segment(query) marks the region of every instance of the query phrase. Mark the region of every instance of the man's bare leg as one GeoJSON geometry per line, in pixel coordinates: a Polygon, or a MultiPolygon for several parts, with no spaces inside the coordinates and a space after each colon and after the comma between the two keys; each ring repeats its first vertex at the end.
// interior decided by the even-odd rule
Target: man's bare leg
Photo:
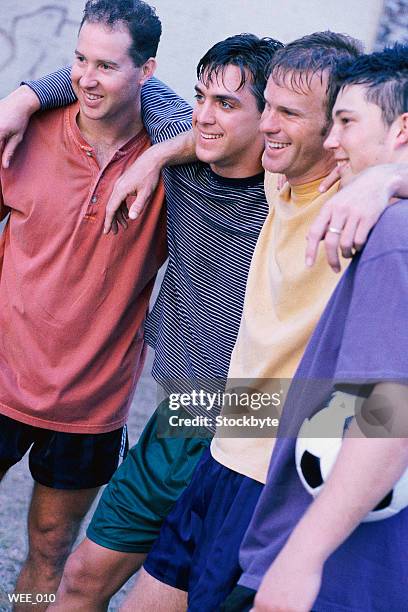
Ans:
{"type": "Polygon", "coordinates": [[[55,604],[50,606],[48,610],[55,612],[59,610],[63,612],[74,610],[78,612],[101,612],[107,610],[110,599],[128,579],[132,575],[139,569],[145,560],[146,554],[142,553],[124,553],[105,548],[85,538],[68,559],[66,564],[55,604]]]}
{"type": "MultiPolygon", "coordinates": [[[[15,589],[17,593],[44,594],[55,594],[60,581],[64,565],[77,536],[81,522],[91,505],[97,493],[99,488],[86,489],[73,491],[54,489],[35,483],[28,516],[28,531],[29,549],[27,558],[20,573],[15,589]]],[[[32,612],[32,604],[16,604],[15,612],[32,612]]],[[[35,608],[37,612],[46,609],[47,605],[38,603],[35,608]]]]}
{"type": "Polygon", "coordinates": [[[137,582],[120,608],[120,612],[185,612],[187,608],[187,592],[175,588],[161,582],[149,574],[142,568],[137,582]]]}

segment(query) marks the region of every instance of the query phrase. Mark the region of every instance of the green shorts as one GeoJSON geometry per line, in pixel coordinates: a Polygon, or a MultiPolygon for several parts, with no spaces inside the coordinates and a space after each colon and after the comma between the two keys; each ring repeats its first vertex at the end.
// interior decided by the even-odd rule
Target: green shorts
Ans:
{"type": "Polygon", "coordinates": [[[219,609],[222,612],[248,612],[253,609],[254,605],[254,600],[256,595],[256,591],[240,585],[237,585],[230,594],[224,602],[219,609]]]}
{"type": "Polygon", "coordinates": [[[157,437],[158,418],[168,409],[166,403],[158,408],[145,427],[137,444],[130,449],[125,460],[117,470],[104,491],[87,530],[87,537],[99,545],[116,551],[141,553],[148,552],[159,534],[162,523],[191,480],[195,468],[203,452],[211,443],[211,434],[206,430],[201,431],[204,437],[157,437]]]}

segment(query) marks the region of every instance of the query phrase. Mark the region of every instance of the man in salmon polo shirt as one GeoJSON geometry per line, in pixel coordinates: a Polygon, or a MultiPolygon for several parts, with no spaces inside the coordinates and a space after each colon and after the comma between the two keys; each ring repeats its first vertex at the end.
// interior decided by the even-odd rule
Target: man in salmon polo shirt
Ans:
{"type": "MultiPolygon", "coordinates": [[[[230,355],[239,326],[245,289],[245,283],[254,247],[267,212],[261,161],[263,138],[258,129],[264,102],[265,70],[276,49],[283,45],[277,41],[247,33],[230,37],[217,43],[203,55],[197,66],[196,103],[192,119],[200,141],[197,151],[202,162],[164,169],[164,178],[167,194],[167,224],[169,259],[158,299],[145,327],[145,339],[156,349],[152,375],[167,388],[166,379],[226,379],[230,355]],[[212,138],[215,131],[223,137],[212,138]]],[[[160,405],[146,425],[138,442],[130,451],[105,490],[87,531],[87,536],[67,561],[55,605],[59,609],[98,610],[107,608],[109,599],[141,564],[156,538],[165,516],[187,485],[196,464],[209,441],[210,432],[203,432],[204,437],[163,437],[159,435],[159,422],[169,409],[160,405]]],[[[191,126],[191,107],[161,82],[152,78],[142,88],[141,101],[144,124],[157,144],[146,151],[123,175],[144,164],[169,146],[172,151],[175,144],[166,139],[191,126]]],[[[72,95],[68,71],[64,70],[30,84],[38,93],[42,103],[61,103],[65,94],[72,95]]],[[[133,602],[132,593],[124,606],[133,611],[141,602],[133,602]]],[[[163,598],[163,606],[169,606],[168,598],[163,598]]],[[[155,170],[160,162],[153,162],[155,170]]]]}
{"type": "Polygon", "coordinates": [[[91,0],[86,4],[77,43],[71,79],[79,102],[67,108],[49,111],[35,116],[9,170],[1,170],[0,219],[10,213],[0,247],[0,478],[29,451],[29,468],[35,481],[28,518],[29,551],[15,588],[22,593],[56,593],[62,570],[80,525],[100,486],[108,482],[127,449],[126,421],[131,398],[144,361],[143,325],[156,273],[166,257],[165,223],[162,186],[157,189],[151,204],[119,241],[113,234],[103,235],[105,208],[114,182],[150,145],[140,114],[140,91],[143,83],[153,74],[162,25],[152,8],[140,0],[91,0]]]}

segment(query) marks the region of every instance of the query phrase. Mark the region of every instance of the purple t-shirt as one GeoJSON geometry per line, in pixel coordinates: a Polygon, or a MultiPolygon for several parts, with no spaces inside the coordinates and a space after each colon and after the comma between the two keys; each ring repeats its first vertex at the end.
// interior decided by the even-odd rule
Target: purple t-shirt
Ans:
{"type": "MultiPolygon", "coordinates": [[[[297,371],[282,415],[279,438],[274,449],[266,484],[241,547],[240,560],[243,571],[239,584],[257,590],[263,576],[312,500],[300,482],[295,465],[295,446],[297,433],[305,418],[310,417],[327,404],[334,386],[340,383],[372,383],[392,380],[408,384],[408,202],[400,202],[387,209],[374,229],[363,252],[356,257],[339,283],[317,326],[297,371]]],[[[400,612],[408,609],[408,507],[392,518],[360,525],[352,534],[331,556],[325,564],[321,591],[312,609],[319,611],[375,611],[400,612]]]]}

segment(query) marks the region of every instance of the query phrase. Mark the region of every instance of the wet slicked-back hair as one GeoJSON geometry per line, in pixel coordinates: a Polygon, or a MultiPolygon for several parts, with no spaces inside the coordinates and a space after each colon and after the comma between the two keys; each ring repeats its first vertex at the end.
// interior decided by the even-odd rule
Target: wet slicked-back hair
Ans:
{"type": "Polygon", "coordinates": [[[351,85],[361,85],[365,87],[365,97],[367,101],[376,105],[381,109],[384,124],[390,126],[399,115],[408,112],[408,45],[397,44],[380,52],[363,55],[351,62],[341,62],[334,71],[331,78],[329,103],[331,112],[334,105],[338,92],[345,87],[351,85]]]}
{"type": "Polygon", "coordinates": [[[88,0],[85,6],[81,23],[80,30],[85,22],[92,23],[99,23],[104,24],[113,29],[126,25],[132,40],[132,44],[129,50],[129,54],[135,66],[142,66],[151,56],[155,58],[162,30],[160,20],[156,14],[155,9],[142,0],[88,0]]]}
{"type": "Polygon", "coordinates": [[[250,86],[260,112],[264,110],[264,91],[266,86],[267,72],[268,67],[275,52],[284,46],[281,42],[270,38],[258,38],[255,34],[243,33],[226,39],[215,44],[200,60],[197,67],[197,78],[206,85],[214,79],[222,79],[226,67],[232,64],[240,69],[241,81],[238,89],[242,89],[249,78],[250,86]]]}
{"type": "Polygon", "coordinates": [[[268,74],[277,85],[289,87],[299,93],[307,93],[310,89],[311,82],[314,76],[318,76],[323,84],[324,76],[329,77],[339,61],[357,58],[363,51],[363,46],[361,42],[345,34],[327,31],[307,35],[288,44],[282,49],[276,52],[269,65],[268,74]]]}

